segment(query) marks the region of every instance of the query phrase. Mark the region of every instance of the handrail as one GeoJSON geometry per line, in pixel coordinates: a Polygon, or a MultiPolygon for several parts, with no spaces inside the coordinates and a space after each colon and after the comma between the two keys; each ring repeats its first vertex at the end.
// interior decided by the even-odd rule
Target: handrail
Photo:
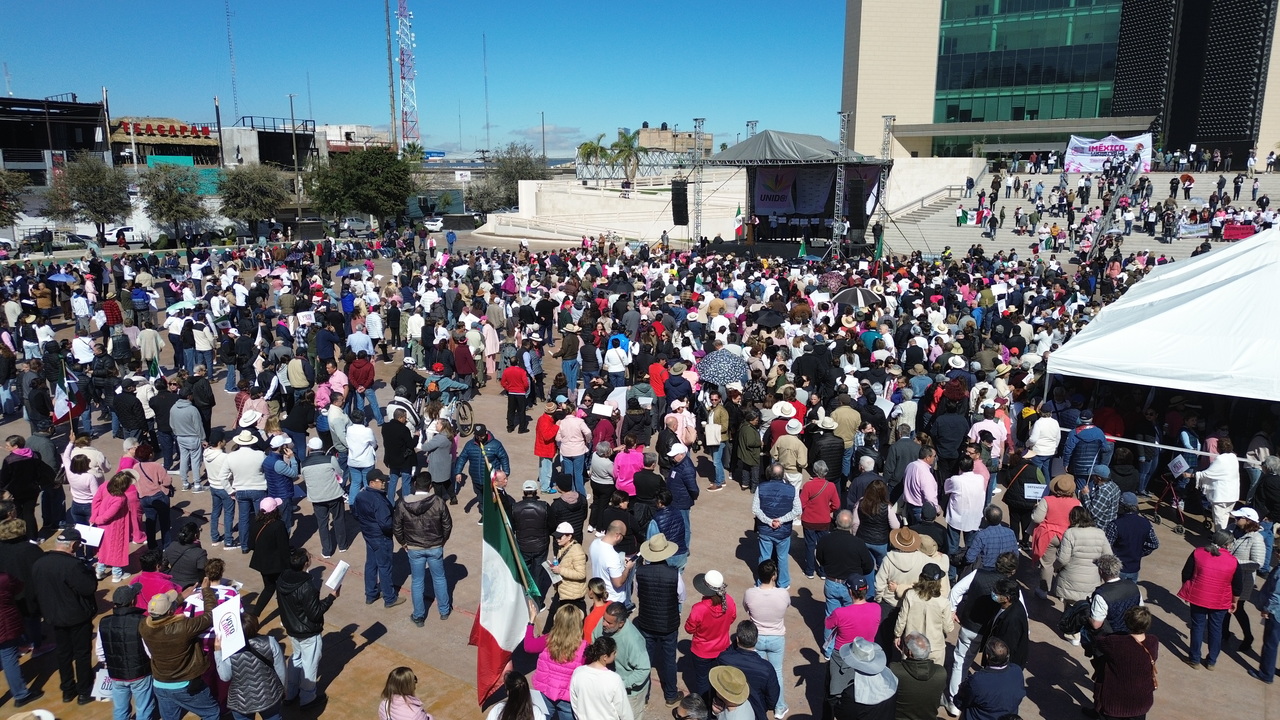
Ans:
{"type": "Polygon", "coordinates": [[[888,213],[891,218],[909,211],[913,211],[925,208],[945,196],[949,198],[956,197],[953,193],[958,193],[963,194],[964,189],[964,185],[946,185],[924,196],[896,208],[892,210],[888,213]]]}

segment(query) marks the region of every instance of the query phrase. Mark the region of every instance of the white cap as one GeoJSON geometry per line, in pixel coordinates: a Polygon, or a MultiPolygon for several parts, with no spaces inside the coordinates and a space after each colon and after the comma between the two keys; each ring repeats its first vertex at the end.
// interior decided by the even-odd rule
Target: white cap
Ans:
{"type": "Polygon", "coordinates": [[[668,457],[675,457],[681,454],[685,454],[689,450],[687,446],[681,443],[675,443],[669,450],[667,454],[668,457]]]}
{"type": "Polygon", "coordinates": [[[526,480],[523,484],[522,488],[524,492],[535,492],[539,490],[538,482],[534,480],[526,480]]]}
{"type": "Polygon", "coordinates": [[[1249,507],[1245,507],[1233,511],[1230,513],[1231,517],[1239,518],[1243,517],[1255,523],[1259,522],[1259,515],[1255,509],[1249,507]]]}
{"type": "Polygon", "coordinates": [[[270,444],[271,448],[276,449],[292,443],[291,439],[287,436],[283,435],[277,435],[272,438],[270,444]]]}
{"type": "Polygon", "coordinates": [[[555,529],[554,533],[558,535],[571,535],[575,533],[571,524],[567,522],[560,522],[555,529]]]}
{"type": "Polygon", "coordinates": [[[313,437],[308,440],[307,445],[308,449],[315,450],[319,450],[323,448],[323,440],[318,437],[313,437]]]}

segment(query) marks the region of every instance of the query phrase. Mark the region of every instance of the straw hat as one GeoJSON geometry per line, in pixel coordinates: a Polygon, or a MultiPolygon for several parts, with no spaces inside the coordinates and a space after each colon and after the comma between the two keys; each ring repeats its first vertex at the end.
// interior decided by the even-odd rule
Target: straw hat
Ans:
{"type": "Polygon", "coordinates": [[[650,538],[639,550],[639,555],[648,562],[655,563],[663,561],[675,555],[678,549],[675,544],[667,540],[666,536],[662,533],[657,533],[650,538]]]}
{"type": "Polygon", "coordinates": [[[791,403],[784,401],[779,401],[771,407],[771,412],[776,416],[784,418],[793,418],[796,413],[795,407],[791,403]]]}
{"type": "Polygon", "coordinates": [[[1051,481],[1050,486],[1051,491],[1074,494],[1076,490],[1076,482],[1074,476],[1070,474],[1062,474],[1054,477],[1051,481]]]}
{"type": "Polygon", "coordinates": [[[908,528],[899,528],[890,532],[889,540],[893,547],[904,552],[914,552],[920,549],[921,543],[921,538],[919,534],[908,528]]]}
{"type": "Polygon", "coordinates": [[[730,705],[742,705],[748,700],[750,693],[750,687],[742,670],[732,666],[720,666],[712,669],[709,673],[708,680],[715,691],[730,705]]]}

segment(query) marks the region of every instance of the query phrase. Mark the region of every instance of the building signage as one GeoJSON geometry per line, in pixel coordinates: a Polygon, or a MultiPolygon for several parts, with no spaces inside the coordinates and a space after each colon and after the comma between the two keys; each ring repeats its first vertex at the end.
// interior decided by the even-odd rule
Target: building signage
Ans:
{"type": "Polygon", "coordinates": [[[132,122],[128,121],[122,121],[119,126],[120,131],[129,134],[168,137],[210,137],[212,130],[209,125],[188,125],[132,122]]]}
{"type": "Polygon", "coordinates": [[[1111,135],[1099,140],[1072,135],[1065,154],[1064,171],[1070,173],[1095,173],[1104,171],[1104,163],[1109,159],[1119,162],[1138,154],[1142,172],[1149,172],[1151,167],[1152,134],[1146,134],[1125,138],[1121,138],[1111,135]]]}

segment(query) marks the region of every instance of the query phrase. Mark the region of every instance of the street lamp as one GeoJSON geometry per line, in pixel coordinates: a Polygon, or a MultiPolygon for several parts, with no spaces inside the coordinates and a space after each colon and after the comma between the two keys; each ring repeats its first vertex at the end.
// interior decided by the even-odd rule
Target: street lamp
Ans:
{"type": "Polygon", "coordinates": [[[296,217],[297,221],[301,219],[301,181],[299,165],[296,125],[294,113],[294,99],[297,94],[289,93],[288,95],[290,110],[292,144],[295,179],[296,217]]]}

